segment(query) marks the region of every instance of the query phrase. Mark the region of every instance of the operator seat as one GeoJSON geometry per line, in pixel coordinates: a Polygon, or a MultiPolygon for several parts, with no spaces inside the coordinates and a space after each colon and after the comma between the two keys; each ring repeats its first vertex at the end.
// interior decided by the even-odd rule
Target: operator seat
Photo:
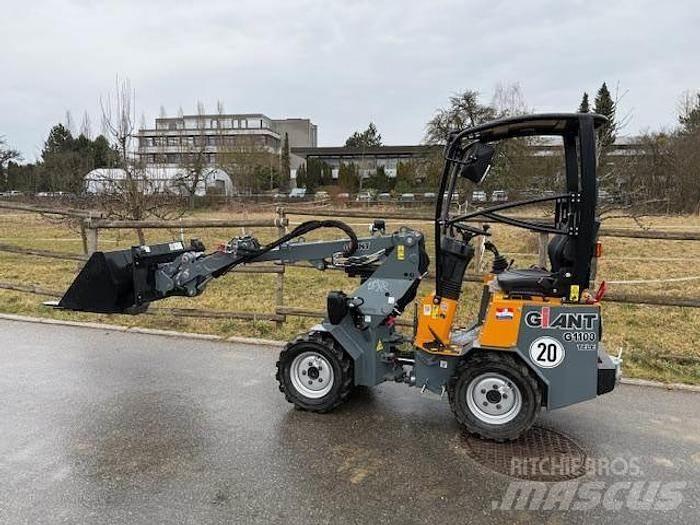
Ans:
{"type": "Polygon", "coordinates": [[[565,274],[572,272],[574,261],[574,239],[566,235],[558,234],[553,237],[548,244],[548,254],[551,266],[551,272],[544,268],[534,267],[526,269],[509,269],[497,274],[497,281],[503,291],[509,294],[524,295],[553,296],[566,296],[568,292],[565,274]]]}

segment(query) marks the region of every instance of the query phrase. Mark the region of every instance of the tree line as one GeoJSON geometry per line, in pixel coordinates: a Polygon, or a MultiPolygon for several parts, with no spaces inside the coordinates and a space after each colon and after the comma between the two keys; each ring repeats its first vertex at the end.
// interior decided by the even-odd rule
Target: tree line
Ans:
{"type": "Polygon", "coordinates": [[[0,139],[0,191],[14,190],[33,193],[62,191],[77,194],[84,190],[84,176],[92,169],[113,166],[116,156],[116,151],[104,136],[100,135],[93,139],[82,132],[76,137],[64,124],[60,123],[52,127],[43,146],[40,159],[34,163],[20,164],[22,158],[19,152],[8,147],[5,140],[0,139]]]}
{"type": "MultiPolygon", "coordinates": [[[[670,212],[700,212],[700,186],[696,179],[700,163],[700,93],[687,94],[680,105],[677,125],[671,129],[647,132],[635,138],[631,154],[621,155],[617,141],[628,120],[621,114],[619,88],[613,94],[604,82],[591,100],[585,91],[576,110],[580,112],[595,112],[605,116],[608,122],[597,131],[600,188],[615,204],[642,210],[670,212]]],[[[382,145],[382,136],[373,121],[363,130],[353,132],[344,144],[360,156],[355,163],[341,163],[334,175],[332,166],[311,157],[297,169],[296,184],[311,191],[324,186],[336,185],[349,193],[370,189],[380,192],[434,191],[442,168],[442,148],[450,132],[492,120],[531,112],[519,84],[497,86],[489,102],[485,102],[478,91],[468,89],[450,97],[446,106],[438,109],[426,125],[423,143],[435,147],[423,158],[397,163],[394,177],[388,176],[386,168],[375,164],[370,154],[365,160],[363,152],[382,145]]],[[[134,130],[129,89],[117,85],[118,96],[103,106],[103,133],[93,139],[85,128],[75,137],[69,126],[61,123],[52,127],[43,146],[40,159],[33,163],[21,164],[21,155],[0,135],[0,191],[15,190],[28,192],[57,191],[80,193],[85,189],[84,175],[94,168],[115,167],[127,171],[127,180],[140,181],[134,191],[143,192],[143,167],[133,153],[131,142],[134,130]],[[129,130],[121,130],[126,111],[129,130]],[[115,114],[105,114],[105,109],[112,105],[115,114]]],[[[278,189],[285,192],[290,186],[291,161],[289,139],[285,134],[279,153],[272,153],[255,144],[221,147],[214,164],[206,156],[204,139],[184,147],[181,157],[183,174],[176,183],[191,198],[209,170],[219,166],[234,177],[239,190],[256,191],[278,189]]],[[[561,155],[532,155],[532,149],[549,144],[541,138],[521,138],[505,142],[498,148],[491,174],[483,186],[486,191],[503,188],[513,192],[544,191],[559,184],[563,176],[561,155]]],[[[203,115],[203,106],[198,104],[198,113],[203,115]]]]}

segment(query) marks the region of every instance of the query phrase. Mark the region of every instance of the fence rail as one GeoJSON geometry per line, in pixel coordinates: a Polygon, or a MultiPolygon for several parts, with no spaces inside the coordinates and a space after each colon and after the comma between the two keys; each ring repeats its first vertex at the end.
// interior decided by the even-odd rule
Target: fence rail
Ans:
{"type": "MultiPolygon", "coordinates": [[[[275,228],[280,237],[284,234],[289,224],[288,215],[347,217],[374,219],[380,216],[388,219],[432,221],[432,214],[412,212],[394,212],[386,211],[379,214],[363,210],[316,208],[277,208],[274,216],[267,218],[222,220],[181,220],[169,221],[159,220],[137,221],[112,220],[101,217],[98,212],[81,210],[59,209],[16,203],[0,202],[0,208],[81,219],[81,231],[84,241],[84,254],[72,253],[21,247],[0,242],[0,251],[22,255],[43,257],[84,262],[98,247],[100,229],[177,229],[238,227],[249,228],[275,228]]],[[[146,312],[151,315],[164,315],[182,318],[223,319],[238,319],[275,322],[278,326],[286,321],[287,316],[321,318],[325,316],[325,311],[288,306],[284,305],[284,289],[286,266],[318,271],[307,265],[266,264],[240,266],[234,269],[234,273],[271,274],[276,275],[274,290],[275,307],[274,312],[258,312],[166,307],[152,307],[146,312]]],[[[637,294],[609,292],[604,301],[629,304],[700,308],[700,299],[648,294],[637,294]]],[[[599,235],[612,237],[692,241],[700,240],[700,232],[645,230],[636,230],[617,228],[603,228],[599,235]]],[[[53,297],[61,297],[63,292],[29,284],[0,281],[0,289],[53,297]]],[[[478,244],[474,264],[476,271],[465,274],[464,282],[479,283],[484,280],[480,271],[483,259],[483,244],[478,244]]],[[[538,234],[538,255],[540,266],[546,266],[548,234],[538,234]]],[[[412,321],[398,320],[399,326],[413,326],[412,321]]],[[[433,280],[435,274],[429,273],[425,278],[433,280]]]]}

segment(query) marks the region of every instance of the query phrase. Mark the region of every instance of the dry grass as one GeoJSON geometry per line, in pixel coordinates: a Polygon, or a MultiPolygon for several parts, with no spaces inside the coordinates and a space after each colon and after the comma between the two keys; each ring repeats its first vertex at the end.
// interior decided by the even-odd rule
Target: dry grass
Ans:
{"type": "MultiPolygon", "coordinates": [[[[622,348],[625,361],[624,371],[627,376],[669,381],[700,383],[700,353],[695,346],[700,339],[700,320],[695,309],[608,304],[605,308],[605,341],[609,351],[616,353],[622,348]]],[[[292,317],[279,329],[270,321],[180,319],[162,315],[124,316],[102,316],[50,310],[41,305],[42,298],[35,295],[0,290],[0,311],[68,319],[105,321],[128,326],[141,326],[226,335],[239,335],[287,339],[316,323],[313,319],[292,317]]],[[[700,243],[689,241],[664,241],[604,238],[604,255],[599,264],[599,278],[615,281],[653,279],[700,275],[696,262],[700,256],[700,243]]],[[[274,275],[230,274],[211,283],[206,293],[195,299],[170,298],[159,305],[259,312],[274,312],[274,275]]],[[[14,212],[0,214],[0,243],[59,251],[81,253],[82,245],[78,232],[62,224],[53,223],[36,215],[14,212]]],[[[71,283],[79,263],[0,252],[0,280],[37,285],[62,291],[71,283]]],[[[357,283],[340,272],[321,272],[298,268],[288,268],[285,278],[285,305],[322,310],[328,290],[335,289],[353,290],[357,283]]],[[[493,228],[493,242],[522,267],[536,262],[536,241],[531,233],[500,225],[493,228]]],[[[700,287],[700,279],[694,281],[637,285],[613,284],[611,290],[697,297],[700,287]]],[[[684,230],[700,229],[700,217],[663,217],[648,220],[646,225],[653,228],[684,230]]],[[[100,231],[100,248],[106,250],[127,247],[137,241],[131,231],[100,231]]],[[[479,286],[466,283],[458,322],[465,324],[476,314],[479,286]]],[[[210,229],[186,233],[186,237],[199,236],[209,248],[242,232],[229,229],[210,229]]],[[[179,231],[151,230],[146,233],[149,241],[158,242],[178,238],[179,231]]],[[[408,221],[409,225],[425,232],[430,246],[433,239],[429,222],[408,221]]],[[[367,230],[370,220],[350,218],[348,222],[361,234],[367,230]]],[[[277,231],[270,228],[255,231],[263,241],[274,239],[277,231]]],[[[338,237],[336,230],[311,234],[308,239],[338,237]]],[[[623,219],[614,219],[605,226],[632,227],[633,222],[623,219]]],[[[232,216],[224,212],[207,212],[208,217],[222,218],[232,216]]],[[[399,221],[387,221],[390,229],[400,226],[399,221]]],[[[293,223],[303,222],[308,217],[291,217],[293,223]]],[[[427,293],[430,283],[424,283],[419,293],[427,293]]]]}

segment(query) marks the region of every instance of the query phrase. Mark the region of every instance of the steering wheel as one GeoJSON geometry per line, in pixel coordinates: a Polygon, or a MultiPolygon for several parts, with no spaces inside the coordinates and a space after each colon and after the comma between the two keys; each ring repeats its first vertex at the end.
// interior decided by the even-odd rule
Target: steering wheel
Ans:
{"type": "Polygon", "coordinates": [[[472,234],[474,236],[482,235],[487,237],[492,235],[489,231],[489,226],[484,224],[482,228],[478,228],[467,225],[466,223],[457,222],[450,225],[459,231],[472,234]]]}

